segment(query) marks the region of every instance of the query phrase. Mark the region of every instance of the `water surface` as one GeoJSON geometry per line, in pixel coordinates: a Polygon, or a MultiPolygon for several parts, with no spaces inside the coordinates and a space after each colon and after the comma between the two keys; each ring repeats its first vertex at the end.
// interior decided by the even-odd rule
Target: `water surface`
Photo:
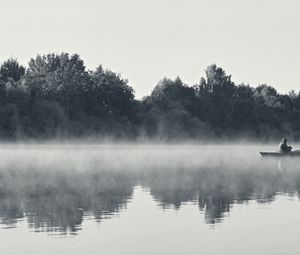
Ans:
{"type": "Polygon", "coordinates": [[[198,254],[202,252],[209,254],[282,254],[287,251],[291,254],[299,254],[296,237],[300,230],[300,204],[298,200],[300,187],[300,162],[296,159],[262,160],[258,154],[259,150],[273,149],[273,147],[251,146],[204,146],[120,145],[5,145],[0,149],[0,249],[7,254],[72,254],[94,254],[98,252],[106,254],[198,254]]]}

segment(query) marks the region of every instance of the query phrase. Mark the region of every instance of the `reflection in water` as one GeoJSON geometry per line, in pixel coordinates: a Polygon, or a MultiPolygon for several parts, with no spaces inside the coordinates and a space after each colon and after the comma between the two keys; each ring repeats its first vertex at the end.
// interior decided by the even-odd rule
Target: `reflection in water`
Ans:
{"type": "Polygon", "coordinates": [[[75,154],[63,153],[61,157],[50,155],[51,160],[46,158],[47,153],[40,155],[23,153],[18,155],[18,162],[10,154],[2,155],[2,163],[0,169],[0,219],[3,227],[16,227],[19,220],[25,219],[29,227],[35,231],[54,232],[76,234],[81,227],[83,220],[87,217],[99,221],[106,219],[123,210],[132,196],[133,189],[137,183],[149,189],[154,200],[163,208],[173,208],[178,211],[184,202],[194,202],[204,214],[206,223],[211,224],[221,222],[224,216],[229,213],[233,203],[246,203],[250,200],[256,200],[260,202],[271,202],[278,193],[293,194],[300,191],[300,172],[295,159],[284,161],[285,171],[278,171],[278,162],[273,160],[267,161],[262,161],[248,153],[232,157],[232,151],[220,152],[211,157],[211,152],[203,152],[201,148],[185,151],[173,150],[170,155],[170,150],[144,148],[143,155],[139,149],[129,151],[127,149],[92,152],[79,152],[75,154]],[[104,157],[105,152],[107,156],[113,154],[114,158],[104,157]],[[147,154],[145,158],[140,157],[147,154]]]}
{"type": "Polygon", "coordinates": [[[300,191],[300,173],[298,165],[299,161],[295,161],[288,160],[282,163],[285,167],[285,171],[278,171],[276,167],[278,163],[275,159],[266,161],[254,162],[243,164],[238,163],[234,164],[230,161],[215,165],[211,167],[207,165],[193,169],[184,168],[174,169],[168,169],[152,171],[144,178],[144,182],[150,187],[151,193],[163,208],[167,208],[171,206],[179,210],[182,203],[190,201],[197,201],[200,210],[204,211],[205,219],[208,224],[214,224],[220,222],[225,214],[230,212],[232,204],[237,203],[246,203],[250,200],[256,200],[261,203],[266,203],[271,202],[277,193],[293,194],[300,191]]]}
{"type": "Polygon", "coordinates": [[[43,173],[39,171],[31,171],[22,173],[13,171],[2,172],[0,182],[0,210],[1,222],[6,225],[14,226],[18,219],[25,217],[30,227],[37,231],[76,233],[80,228],[84,216],[92,215],[96,220],[100,221],[121,210],[126,204],[127,200],[131,197],[133,186],[133,180],[127,175],[119,173],[115,174],[111,172],[91,173],[72,173],[68,174],[64,173],[43,173]]]}

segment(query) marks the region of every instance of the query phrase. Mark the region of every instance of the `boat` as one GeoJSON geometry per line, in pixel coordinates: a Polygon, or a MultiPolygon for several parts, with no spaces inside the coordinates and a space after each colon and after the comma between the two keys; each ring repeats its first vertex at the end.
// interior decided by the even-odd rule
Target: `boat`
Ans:
{"type": "Polygon", "coordinates": [[[296,150],[289,152],[285,153],[281,152],[258,152],[260,153],[262,157],[300,157],[300,150],[296,150]]]}

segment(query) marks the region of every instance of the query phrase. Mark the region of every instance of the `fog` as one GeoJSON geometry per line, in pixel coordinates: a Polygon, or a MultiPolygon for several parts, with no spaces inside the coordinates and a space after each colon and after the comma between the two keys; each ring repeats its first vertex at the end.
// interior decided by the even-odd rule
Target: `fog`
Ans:
{"type": "Polygon", "coordinates": [[[18,220],[26,218],[29,227],[35,231],[58,232],[65,234],[77,234],[80,230],[85,217],[91,217],[98,222],[115,216],[126,208],[131,199],[134,188],[138,185],[149,191],[153,199],[161,209],[171,208],[178,211],[186,202],[195,203],[204,215],[206,224],[214,224],[222,222],[225,214],[229,214],[233,204],[246,204],[250,201],[254,200],[260,203],[271,203],[278,194],[297,197],[300,190],[300,181],[299,160],[294,158],[288,159],[276,159],[266,160],[261,158],[258,151],[268,151],[277,150],[276,145],[224,145],[192,145],[186,144],[176,145],[148,144],[58,144],[51,143],[47,144],[1,144],[0,149],[0,220],[5,227],[16,227],[18,220]]]}

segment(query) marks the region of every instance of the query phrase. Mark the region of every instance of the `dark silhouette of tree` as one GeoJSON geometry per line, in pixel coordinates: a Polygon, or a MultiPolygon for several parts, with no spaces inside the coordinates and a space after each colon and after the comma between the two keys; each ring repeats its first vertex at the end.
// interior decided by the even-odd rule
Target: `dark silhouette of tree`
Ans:
{"type": "Polygon", "coordinates": [[[134,95],[134,91],[132,87],[128,86],[128,81],[121,78],[121,76],[111,71],[103,69],[101,65],[91,74],[92,80],[92,86],[89,90],[90,94],[89,95],[88,107],[92,111],[98,108],[96,107],[101,107],[101,112],[105,111],[105,114],[113,114],[120,117],[125,116],[129,118],[133,117],[134,95]],[[92,99],[94,103],[90,104],[92,99]]]}
{"type": "Polygon", "coordinates": [[[253,133],[253,135],[258,132],[257,128],[258,122],[256,114],[256,107],[255,100],[253,96],[254,92],[254,89],[247,85],[242,84],[237,86],[235,90],[235,94],[232,109],[232,124],[231,129],[232,127],[232,132],[238,132],[239,130],[243,130],[248,133],[253,133]]]}
{"type": "Polygon", "coordinates": [[[11,81],[15,81],[15,82],[19,81],[24,74],[25,73],[25,69],[23,66],[19,65],[18,61],[16,59],[10,58],[12,59],[9,59],[2,64],[0,68],[0,80],[6,82],[11,81]]]}
{"type": "Polygon", "coordinates": [[[196,136],[199,130],[197,130],[201,125],[200,121],[196,118],[197,100],[193,88],[189,87],[181,81],[178,76],[174,81],[166,78],[160,81],[158,84],[153,90],[150,96],[143,99],[144,111],[144,129],[149,136],[154,136],[158,135],[167,139],[174,137],[179,138],[187,138],[192,136],[196,136]]]}
{"type": "Polygon", "coordinates": [[[300,95],[293,91],[288,94],[280,94],[271,86],[263,84],[255,88],[245,84],[236,85],[221,67],[214,64],[207,67],[205,77],[201,78],[199,83],[191,87],[187,85],[178,77],[174,80],[164,78],[155,86],[151,94],[140,100],[135,99],[134,90],[120,74],[104,69],[101,65],[93,71],[87,70],[83,61],[77,54],[71,55],[67,53],[39,55],[29,61],[27,69],[20,65],[16,59],[9,59],[0,66],[0,135],[1,139],[36,138],[48,139],[56,137],[80,137],[93,135],[108,136],[113,138],[134,139],[142,137],[168,140],[177,139],[227,139],[240,138],[245,136],[260,139],[279,139],[283,136],[291,136],[296,139],[300,139],[300,95]]]}
{"type": "Polygon", "coordinates": [[[71,55],[71,56],[67,53],[63,53],[59,55],[55,54],[50,54],[42,56],[38,55],[35,59],[30,60],[26,75],[26,84],[29,88],[33,97],[40,97],[58,102],[62,105],[66,113],[71,119],[76,117],[79,110],[80,112],[80,98],[88,85],[89,81],[89,77],[83,62],[77,54],[71,55]]]}
{"type": "Polygon", "coordinates": [[[235,98],[235,92],[236,88],[234,84],[231,80],[231,76],[226,74],[224,70],[220,68],[215,65],[210,65],[206,70],[206,78],[201,78],[200,83],[194,87],[198,98],[200,102],[199,117],[208,122],[215,127],[218,133],[222,132],[223,129],[227,130],[231,126],[233,119],[232,120],[233,109],[235,98]]]}

